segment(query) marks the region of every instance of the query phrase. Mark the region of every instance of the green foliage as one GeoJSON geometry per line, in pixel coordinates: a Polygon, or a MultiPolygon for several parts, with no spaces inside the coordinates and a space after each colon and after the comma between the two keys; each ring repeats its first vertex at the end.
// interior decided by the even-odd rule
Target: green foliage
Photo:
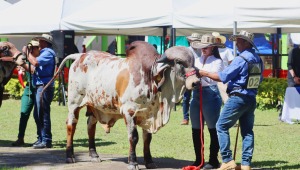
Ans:
{"type": "Polygon", "coordinates": [[[24,90],[19,82],[20,81],[16,78],[11,78],[9,82],[5,85],[5,90],[10,96],[10,98],[19,99],[20,99],[24,90]]]}
{"type": "MultiPolygon", "coordinates": [[[[15,99],[20,99],[22,95],[24,90],[19,82],[18,78],[12,77],[14,78],[11,78],[9,82],[5,85],[5,92],[7,92],[8,93],[10,98],[15,99]]],[[[55,94],[56,92],[57,91],[59,86],[58,81],[55,80],[55,94]]],[[[57,101],[58,99],[58,95],[55,95],[53,101],[57,101]]],[[[23,83],[26,84],[26,81],[23,83]]]]}
{"type": "Polygon", "coordinates": [[[260,86],[259,85],[258,93],[257,97],[256,97],[258,105],[258,108],[262,110],[267,110],[275,108],[279,103],[283,103],[285,92],[285,91],[287,87],[287,81],[286,79],[276,78],[264,78],[264,79],[260,86]]]}

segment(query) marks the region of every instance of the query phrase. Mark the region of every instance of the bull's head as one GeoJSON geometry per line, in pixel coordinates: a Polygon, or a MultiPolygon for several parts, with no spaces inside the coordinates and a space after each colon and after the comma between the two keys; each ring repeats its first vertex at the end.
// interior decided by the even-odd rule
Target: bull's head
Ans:
{"type": "Polygon", "coordinates": [[[196,73],[198,73],[197,69],[194,66],[194,57],[192,53],[189,49],[185,47],[176,46],[168,49],[157,62],[158,63],[157,68],[157,74],[161,76],[158,77],[162,77],[159,83],[159,87],[161,92],[160,97],[161,108],[159,114],[163,115],[163,119],[162,123],[163,125],[167,123],[169,119],[169,114],[175,103],[178,103],[185,90],[185,86],[188,89],[192,89],[192,84],[196,83],[200,81],[196,73]]]}
{"type": "Polygon", "coordinates": [[[8,42],[0,42],[0,108],[2,104],[2,103],[4,88],[4,87],[10,79],[14,69],[17,65],[16,63],[22,63],[22,57],[20,57],[20,51],[16,49],[16,48],[12,43],[8,42]]]}

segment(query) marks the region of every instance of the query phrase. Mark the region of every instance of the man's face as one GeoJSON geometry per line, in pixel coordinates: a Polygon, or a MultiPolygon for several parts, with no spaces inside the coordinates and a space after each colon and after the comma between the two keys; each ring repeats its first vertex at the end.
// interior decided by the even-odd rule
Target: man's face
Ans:
{"type": "Polygon", "coordinates": [[[249,43],[245,40],[241,38],[237,38],[236,41],[236,45],[239,52],[241,52],[245,50],[249,45],[249,43]]]}

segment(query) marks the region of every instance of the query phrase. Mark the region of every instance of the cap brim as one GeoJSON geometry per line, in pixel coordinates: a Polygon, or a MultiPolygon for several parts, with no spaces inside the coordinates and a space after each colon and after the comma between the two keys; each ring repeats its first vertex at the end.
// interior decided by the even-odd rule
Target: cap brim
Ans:
{"type": "Polygon", "coordinates": [[[199,49],[206,48],[214,45],[210,44],[204,44],[199,41],[195,41],[191,43],[191,46],[194,48],[199,49]]]}
{"type": "Polygon", "coordinates": [[[220,39],[222,44],[225,44],[226,42],[226,37],[221,35],[219,36],[215,36],[215,37],[220,39]]]}

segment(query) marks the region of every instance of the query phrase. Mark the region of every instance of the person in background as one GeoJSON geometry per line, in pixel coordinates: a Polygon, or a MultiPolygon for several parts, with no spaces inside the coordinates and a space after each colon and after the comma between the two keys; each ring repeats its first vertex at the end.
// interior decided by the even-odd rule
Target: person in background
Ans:
{"type": "MultiPolygon", "coordinates": [[[[12,146],[21,146],[25,144],[24,139],[26,129],[28,120],[30,116],[30,114],[33,108],[35,99],[34,92],[35,88],[32,84],[32,78],[29,72],[26,72],[24,68],[19,66],[17,66],[18,71],[25,75],[27,79],[27,82],[22,95],[21,100],[21,109],[20,114],[19,129],[18,138],[14,143],[13,141],[12,146]]],[[[31,40],[28,45],[29,51],[34,57],[38,57],[39,53],[40,53],[39,46],[39,42],[34,40],[31,40]]]]}
{"type": "MultiPolygon", "coordinates": [[[[181,123],[181,125],[188,125],[189,123],[189,110],[190,104],[191,92],[190,90],[186,90],[183,96],[182,104],[183,112],[183,119],[181,123]]],[[[187,36],[186,38],[187,38],[189,45],[188,49],[189,48],[193,54],[195,59],[199,58],[201,55],[201,50],[193,48],[190,44],[194,41],[196,40],[200,40],[201,39],[201,35],[197,33],[192,33],[191,36],[187,36]]]]}
{"type": "MultiPolygon", "coordinates": [[[[34,67],[33,69],[29,69],[28,64],[22,65],[25,69],[30,71],[33,75],[33,83],[36,88],[34,92],[35,97],[34,114],[34,118],[36,123],[37,129],[37,141],[33,144],[33,148],[37,149],[50,148],[52,147],[52,137],[51,126],[50,107],[54,94],[54,81],[44,90],[44,86],[51,80],[54,74],[56,62],[55,59],[55,53],[52,48],[53,44],[53,39],[51,35],[47,34],[42,34],[42,36],[33,38],[39,41],[40,51],[40,55],[36,58],[31,54],[28,55],[28,60],[34,67]],[[41,99],[43,104],[41,106],[41,99]],[[45,91],[42,93],[43,90],[45,91]]],[[[23,52],[27,53],[27,47],[23,47],[23,52]]]]}
{"type": "MultiPolygon", "coordinates": [[[[220,55],[223,61],[224,67],[226,67],[231,63],[234,58],[234,56],[231,50],[225,46],[226,41],[226,37],[217,32],[213,32],[212,35],[216,38],[216,42],[225,45],[222,47],[218,48],[220,55]]],[[[227,86],[227,84],[223,84],[222,82],[218,82],[218,87],[224,104],[228,100],[228,96],[226,92],[227,86]]]]}
{"type": "Polygon", "coordinates": [[[231,64],[222,71],[217,73],[201,69],[199,72],[201,76],[210,78],[216,81],[221,81],[228,84],[227,92],[229,96],[229,98],[225,104],[218,120],[216,126],[222,159],[223,162],[219,170],[235,169],[250,170],[251,161],[253,156],[254,146],[254,134],[253,130],[254,122],[254,112],[256,108],[256,97],[258,88],[263,78],[262,74],[263,72],[263,64],[261,59],[255,52],[256,47],[253,41],[254,37],[254,34],[244,30],[242,30],[239,34],[230,36],[230,40],[236,41],[237,48],[240,53],[239,57],[235,57],[231,64]],[[229,129],[239,120],[242,138],[242,157],[241,166],[237,166],[232,156],[232,152],[230,148],[230,142],[229,129]]]}
{"type": "MultiPolygon", "coordinates": [[[[201,78],[201,84],[197,85],[192,92],[192,98],[190,104],[190,114],[192,126],[192,136],[194,148],[196,159],[193,166],[199,166],[204,168],[202,169],[214,169],[219,167],[218,154],[219,150],[219,146],[216,128],[216,123],[219,117],[220,112],[222,104],[222,100],[217,86],[217,82],[212,79],[205,77],[201,78]],[[204,165],[203,151],[201,151],[203,147],[203,143],[201,142],[203,138],[203,133],[204,121],[205,121],[209,131],[210,137],[210,152],[208,164],[204,165]]],[[[195,60],[195,65],[198,69],[203,70],[210,71],[216,73],[222,70],[224,66],[219,53],[218,48],[221,44],[216,43],[215,37],[211,34],[205,34],[201,37],[201,41],[198,40],[191,43],[191,46],[196,49],[201,49],[202,55],[195,60]]]]}
{"type": "MultiPolygon", "coordinates": [[[[299,45],[295,45],[294,48],[289,51],[288,58],[287,67],[288,65],[288,72],[287,77],[288,87],[300,87],[300,47],[299,45]]],[[[282,106],[279,113],[279,120],[281,120],[282,112],[282,110],[283,106],[282,106]]]]}

